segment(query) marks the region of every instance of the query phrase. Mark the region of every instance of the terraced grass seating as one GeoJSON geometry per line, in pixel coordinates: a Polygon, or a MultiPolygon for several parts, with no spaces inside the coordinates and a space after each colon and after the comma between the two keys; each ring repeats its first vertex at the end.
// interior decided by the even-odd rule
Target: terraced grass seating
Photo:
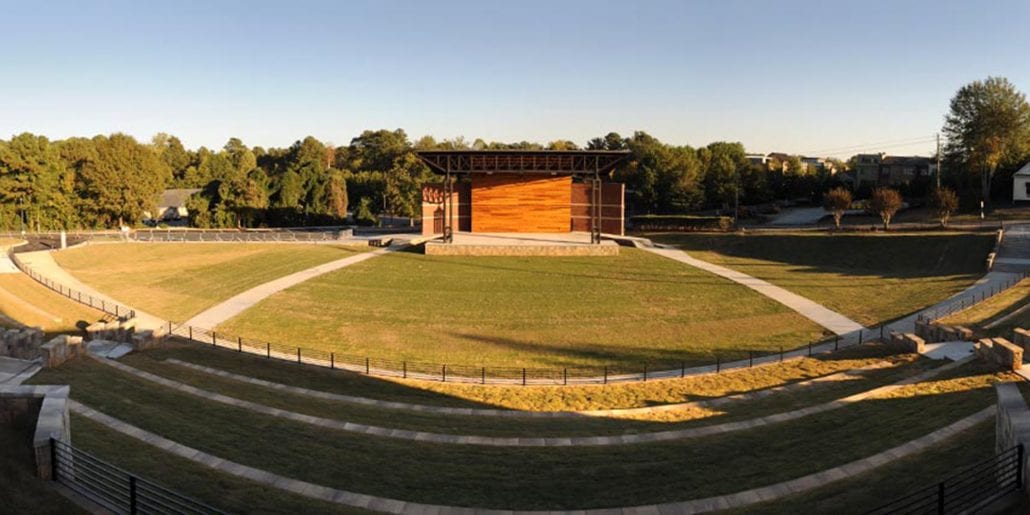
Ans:
{"type": "Polygon", "coordinates": [[[17,325],[40,328],[51,334],[63,331],[75,330],[79,322],[91,323],[104,318],[105,314],[81,304],[45,287],[24,274],[15,274],[0,274],[0,324],[8,326],[17,325]]]}
{"type": "Polygon", "coordinates": [[[722,406],[732,402],[760,399],[774,394],[806,388],[822,383],[841,381],[873,371],[892,366],[890,361],[877,362],[867,366],[806,380],[749,392],[704,400],[648,406],[644,407],[573,411],[536,411],[478,408],[459,408],[385,401],[355,396],[338,394],[277,383],[194,364],[172,358],[165,362],[219,377],[298,395],[382,408],[447,415],[509,417],[553,418],[606,417],[625,417],[637,415],[649,415],[693,408],[722,406]]]}
{"type": "Polygon", "coordinates": [[[985,410],[994,402],[990,384],[1001,379],[974,364],[952,369],[937,380],[898,388],[875,400],[863,401],[832,412],[755,429],[691,440],[626,446],[532,449],[419,443],[325,430],[199,399],[82,360],[45,373],[36,380],[69,382],[76,399],[93,409],[141,429],[224,460],[325,487],[419,503],[506,509],[575,509],[641,505],[718,497],[803,477],[882,453],[985,410]],[[660,477],[662,481],[640,481],[660,477]]]}
{"type": "MultiPolygon", "coordinates": [[[[581,411],[638,408],[705,400],[737,394],[744,394],[866,367],[884,361],[900,364],[911,362],[916,356],[897,354],[901,351],[894,346],[872,343],[845,349],[833,354],[787,360],[766,366],[684,378],[633,383],[560,387],[538,386],[482,386],[418,381],[400,381],[267,359],[208,346],[174,344],[125,358],[131,365],[158,372],[147,364],[173,358],[257,379],[344,395],[364,397],[382,401],[462,408],[497,408],[526,411],[581,411]]],[[[823,383],[833,389],[839,385],[823,383]]]]}
{"type": "MultiPolygon", "coordinates": [[[[491,435],[501,431],[520,433],[529,436],[486,436],[467,430],[471,434],[458,434],[421,431],[416,423],[413,429],[397,429],[397,417],[387,422],[389,427],[360,423],[351,418],[353,413],[341,412],[342,418],[326,418],[310,412],[304,414],[280,407],[274,407],[203,389],[109,360],[97,360],[121,371],[170,388],[203,398],[257,412],[326,428],[393,438],[452,444],[528,447],[547,447],[637,444],[698,437],[753,428],[781,422],[841,408],[849,404],[889,392],[901,386],[923,381],[962,365],[969,359],[910,376],[893,384],[870,389],[824,403],[803,407],[795,406],[790,411],[772,414],[762,417],[690,428],[662,430],[652,428],[638,433],[606,436],[593,436],[589,431],[577,430],[574,423],[566,423],[568,433],[562,433],[561,426],[550,427],[543,424],[527,427],[508,426],[491,427],[479,422],[480,427],[491,429],[491,435]]],[[[464,424],[457,420],[442,420],[437,423],[451,423],[461,428],[464,424]]],[[[608,432],[626,425],[608,424],[608,432]]],[[[423,424],[428,423],[430,417],[423,417],[423,424]]],[[[600,423],[598,429],[605,428],[600,423]]]]}

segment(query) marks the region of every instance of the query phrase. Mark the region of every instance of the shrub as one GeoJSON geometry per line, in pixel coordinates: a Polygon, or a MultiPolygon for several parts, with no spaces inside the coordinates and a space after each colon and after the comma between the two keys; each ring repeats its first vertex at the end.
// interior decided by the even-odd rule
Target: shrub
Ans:
{"type": "Polygon", "coordinates": [[[884,230],[888,230],[891,220],[896,212],[902,207],[903,203],[902,197],[895,189],[884,187],[874,189],[868,201],[867,213],[880,216],[884,225],[884,230]]]}
{"type": "Polygon", "coordinates": [[[850,208],[853,199],[850,191],[842,187],[837,187],[825,193],[823,197],[823,205],[824,209],[832,214],[835,222],[835,227],[839,229],[841,225],[841,220],[846,210],[850,208]]]}
{"type": "Polygon", "coordinates": [[[940,221],[942,227],[947,226],[951,214],[957,209],[959,204],[958,197],[954,190],[947,187],[936,188],[931,194],[930,203],[940,221]]]}

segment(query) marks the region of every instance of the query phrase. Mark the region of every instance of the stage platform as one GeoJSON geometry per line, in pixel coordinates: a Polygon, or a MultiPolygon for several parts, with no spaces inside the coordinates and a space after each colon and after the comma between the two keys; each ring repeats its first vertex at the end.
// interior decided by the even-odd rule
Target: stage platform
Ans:
{"type": "Polygon", "coordinates": [[[477,256],[614,256],[619,254],[619,246],[615,241],[604,240],[599,244],[590,244],[590,234],[586,232],[554,233],[471,233],[462,232],[454,234],[453,243],[443,243],[439,238],[425,242],[425,255],[477,256]]]}

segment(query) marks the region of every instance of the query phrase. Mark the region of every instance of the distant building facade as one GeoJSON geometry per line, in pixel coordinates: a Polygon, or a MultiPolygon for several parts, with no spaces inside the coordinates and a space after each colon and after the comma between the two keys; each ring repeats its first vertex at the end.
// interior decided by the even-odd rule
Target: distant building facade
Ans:
{"type": "Polygon", "coordinates": [[[1030,161],[1013,174],[1013,201],[1030,201],[1030,161]]]}
{"type": "Polygon", "coordinates": [[[883,153],[875,154],[858,154],[852,158],[852,168],[850,175],[856,188],[863,185],[876,186],[896,186],[910,183],[920,178],[929,178],[936,174],[936,167],[932,158],[920,156],[890,156],[883,153]]]}
{"type": "Polygon", "coordinates": [[[168,189],[163,191],[158,203],[156,216],[152,215],[148,212],[143,214],[145,219],[159,221],[174,221],[184,219],[188,217],[188,211],[186,207],[186,202],[190,196],[201,191],[201,189],[168,189]]]}

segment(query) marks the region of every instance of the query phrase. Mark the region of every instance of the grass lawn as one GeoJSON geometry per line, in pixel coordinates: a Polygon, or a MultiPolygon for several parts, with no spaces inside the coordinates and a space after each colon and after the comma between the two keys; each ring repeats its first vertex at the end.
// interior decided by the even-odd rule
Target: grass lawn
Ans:
{"type": "Polygon", "coordinates": [[[57,263],[78,279],[128,305],[169,320],[183,322],[201,311],[252,287],[289,274],[327,262],[347,257],[367,249],[358,247],[292,244],[196,243],[121,243],[84,246],[53,253],[57,263]]]}
{"type": "Polygon", "coordinates": [[[1012,339],[1012,329],[1017,327],[1024,328],[1030,327],[1030,309],[1020,312],[989,328],[984,327],[1015,312],[1030,303],[1030,279],[1019,282],[1011,288],[969,308],[940,319],[940,323],[950,325],[959,325],[969,327],[979,336],[1000,336],[1012,339]]]}
{"type": "Polygon", "coordinates": [[[993,245],[994,233],[947,232],[848,234],[831,234],[823,232],[800,232],[767,234],[689,234],[653,233],[643,235],[659,242],[674,244],[698,258],[750,274],[820,303],[867,326],[900,317],[942,300],[967,287],[985,273],[985,259],[993,245]]]}
{"type": "Polygon", "coordinates": [[[1003,378],[974,365],[956,369],[946,378],[898,389],[887,395],[817,416],[747,431],[683,441],[617,447],[533,449],[430,444],[336,432],[255,414],[161,388],[86,360],[79,360],[38,374],[32,382],[71,384],[72,397],[103,412],[166,437],[224,458],[303,480],[364,493],[432,503],[515,509],[563,509],[619,506],[692,499],[744,490],[801,476],[879,452],[956,421],[995,402],[992,383],[1003,378]]]}
{"type": "Polygon", "coordinates": [[[0,274],[0,326],[22,325],[32,327],[39,327],[49,333],[77,331],[77,323],[83,321],[91,323],[104,318],[103,313],[71,300],[41,285],[27,276],[20,274],[0,274]]]}
{"type": "Polygon", "coordinates": [[[443,415],[400,410],[390,410],[298,395],[260,386],[246,385],[234,380],[215,376],[154,360],[144,354],[134,354],[121,360],[132,366],[195,387],[278,409],[331,419],[390,428],[439,433],[510,437],[532,436],[543,437],[610,435],[655,432],[714,424],[786,412],[806,406],[823,403],[911,376],[937,363],[930,360],[901,359],[898,366],[875,370],[862,375],[788,391],[779,392],[760,399],[713,407],[697,407],[656,414],[642,414],[629,418],[583,417],[554,419],[485,417],[443,415]]]}
{"type": "Polygon", "coordinates": [[[0,425],[0,511],[8,513],[59,514],[78,514],[87,512],[62,496],[45,481],[38,479],[35,475],[35,459],[32,447],[32,434],[34,430],[34,421],[25,416],[15,419],[13,425],[0,425]]]}
{"type": "Polygon", "coordinates": [[[392,253],[309,281],[273,296],[219,327],[219,331],[359,356],[477,366],[548,367],[659,364],[714,362],[716,352],[727,359],[749,349],[794,348],[821,336],[821,328],[785,307],[733,282],[637,249],[623,249],[618,257],[548,258],[427,256],[417,252],[392,253]]]}
{"type": "Polygon", "coordinates": [[[268,514],[294,515],[298,513],[310,514],[349,513],[362,513],[355,509],[342,509],[339,505],[310,499],[230,475],[164,452],[140,441],[130,438],[86,418],[72,414],[71,421],[74,430],[73,445],[140,477],[229,513],[268,514]]]}
{"type": "Polygon", "coordinates": [[[502,408],[535,411],[557,411],[626,408],[700,400],[773,387],[862,367],[885,360],[907,360],[909,356],[897,356],[897,349],[875,343],[843,349],[837,353],[787,361],[781,364],[685,378],[601,385],[551,386],[487,386],[380,378],[320,367],[298,365],[279,360],[272,360],[202,345],[185,345],[147,351],[141,355],[154,360],[173,358],[259,379],[317,390],[399,402],[459,407],[502,408]]]}
{"type": "Polygon", "coordinates": [[[955,437],[914,456],[908,457],[857,477],[835,483],[807,493],[791,496],[767,504],[726,512],[754,515],[762,514],[809,513],[861,514],[896,499],[931,486],[962,469],[994,456],[995,431],[993,421],[988,421],[962,432],[955,437]]]}

